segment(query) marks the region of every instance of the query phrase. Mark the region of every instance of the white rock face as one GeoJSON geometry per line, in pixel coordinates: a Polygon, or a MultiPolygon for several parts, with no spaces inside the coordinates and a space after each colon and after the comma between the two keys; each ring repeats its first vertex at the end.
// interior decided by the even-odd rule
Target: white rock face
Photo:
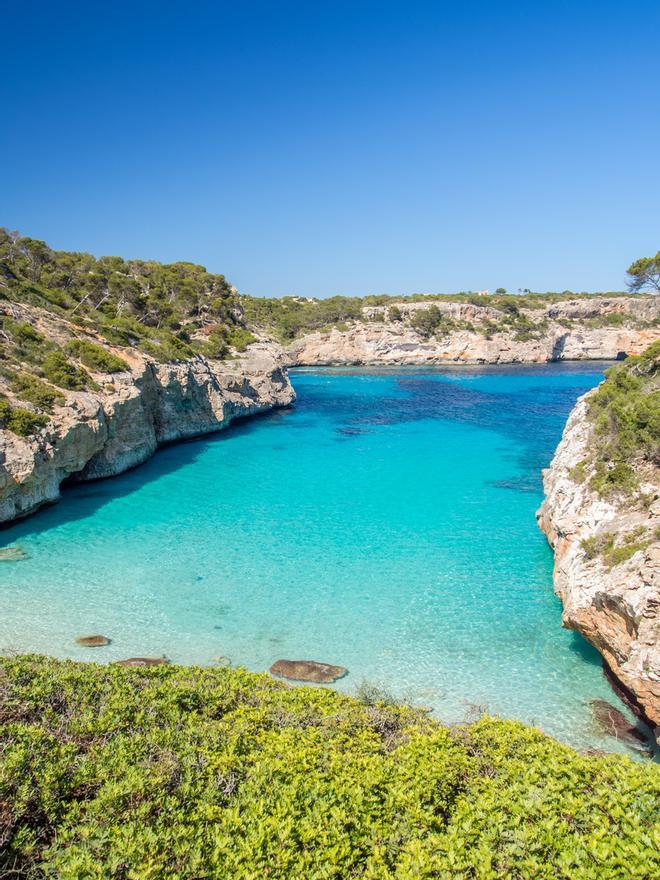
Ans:
{"type": "Polygon", "coordinates": [[[657,471],[645,477],[644,491],[653,499],[649,509],[629,509],[624,503],[604,501],[588,488],[588,479],[578,483],[571,474],[579,463],[589,459],[592,428],[587,416],[589,392],[578,401],[568,421],[561,441],[550,466],[544,473],[545,499],[537,515],[538,521],[555,553],[554,580],[555,589],[563,604],[563,622],[566,627],[579,631],[598,649],[614,675],[653,726],[660,726],[660,545],[651,537],[652,543],[621,564],[608,568],[600,554],[590,560],[581,541],[609,533],[619,536],[640,530],[647,536],[655,536],[660,525],[660,484],[657,471]]]}
{"type": "Polygon", "coordinates": [[[236,418],[261,412],[291,403],[295,396],[283,363],[282,350],[277,346],[264,343],[251,346],[245,357],[232,361],[214,361],[199,357],[189,361],[163,364],[136,353],[130,357],[131,371],[111,376],[112,391],[107,383],[102,391],[90,393],[66,392],[67,404],[57,408],[49,425],[33,438],[22,438],[0,429],[0,523],[29,514],[44,504],[58,500],[62,481],[71,476],[83,481],[116,475],[147,460],[161,444],[221,430],[236,418]]]}

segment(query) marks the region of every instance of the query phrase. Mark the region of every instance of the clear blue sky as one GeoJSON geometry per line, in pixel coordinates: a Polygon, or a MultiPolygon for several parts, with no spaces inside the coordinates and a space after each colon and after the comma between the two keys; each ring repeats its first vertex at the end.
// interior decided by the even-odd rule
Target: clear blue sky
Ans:
{"type": "Polygon", "coordinates": [[[657,50],[660,16],[659,2],[544,2],[364,2],[343,0],[115,3],[21,2],[4,5],[0,60],[2,185],[0,191],[0,223],[67,249],[165,260],[188,259],[223,273],[243,291],[261,295],[444,291],[487,288],[621,289],[630,260],[660,249],[660,67],[657,50]]]}

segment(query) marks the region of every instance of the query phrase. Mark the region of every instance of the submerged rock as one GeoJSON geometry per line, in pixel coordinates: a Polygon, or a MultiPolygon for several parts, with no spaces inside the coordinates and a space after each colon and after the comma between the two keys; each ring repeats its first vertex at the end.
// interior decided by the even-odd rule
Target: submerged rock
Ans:
{"type": "Polygon", "coordinates": [[[348,669],[342,667],[309,660],[277,660],[269,669],[272,675],[293,680],[320,683],[331,683],[347,675],[348,669]]]}
{"type": "Polygon", "coordinates": [[[107,637],[102,635],[97,634],[93,635],[81,636],[76,638],[76,643],[82,646],[89,647],[97,647],[109,645],[111,640],[107,637]]]}
{"type": "Polygon", "coordinates": [[[27,553],[19,547],[9,547],[5,548],[0,548],[0,561],[13,562],[23,560],[27,558],[27,553]]]}
{"type": "Polygon", "coordinates": [[[115,664],[127,667],[136,667],[155,666],[169,663],[169,660],[163,656],[161,657],[133,657],[123,660],[115,661],[115,664]]]}
{"type": "Polygon", "coordinates": [[[593,699],[589,703],[593,719],[602,732],[623,742],[635,745],[647,743],[647,739],[643,732],[631,724],[621,711],[604,700],[600,699],[593,699]]]}

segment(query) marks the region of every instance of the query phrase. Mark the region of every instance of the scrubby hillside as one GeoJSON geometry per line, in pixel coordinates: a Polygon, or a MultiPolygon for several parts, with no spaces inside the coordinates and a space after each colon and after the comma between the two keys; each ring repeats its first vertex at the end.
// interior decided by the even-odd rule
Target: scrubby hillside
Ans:
{"type": "Polygon", "coordinates": [[[471,726],[450,730],[409,709],[377,703],[368,705],[323,689],[293,688],[241,670],[168,667],[129,669],[25,657],[2,661],[0,668],[0,875],[81,880],[207,878],[306,880],[362,878],[456,878],[562,880],[653,880],[660,872],[657,824],[660,768],[612,756],[586,757],[519,723],[484,719],[471,726]]]}
{"type": "Polygon", "coordinates": [[[285,345],[312,333],[327,333],[334,329],[344,333],[353,328],[370,324],[410,331],[425,340],[439,339],[460,331],[474,332],[489,340],[498,334],[508,334],[516,343],[542,338],[555,323],[567,330],[581,328],[586,331],[607,328],[627,328],[648,329],[660,326],[660,302],[652,296],[630,296],[623,293],[581,294],[566,291],[562,293],[528,293],[522,295],[461,293],[452,295],[418,294],[404,297],[386,296],[347,297],[337,296],[322,300],[297,297],[266,299],[242,296],[241,301],[249,324],[263,328],[285,345]]]}
{"type": "Polygon", "coordinates": [[[234,290],[222,275],[209,274],[202,266],[184,262],[165,265],[154,261],[125,260],[120,257],[94,257],[90,254],[52,250],[47,244],[0,228],[0,426],[27,437],[45,424],[55,405],[64,401],[63,391],[97,390],[99,386],[90,373],[107,375],[125,371],[130,367],[117,348],[140,352],[162,362],[189,359],[200,355],[220,360],[256,341],[242,320],[242,311],[234,290]]]}
{"type": "Polygon", "coordinates": [[[51,250],[45,243],[0,230],[0,523],[31,512],[59,497],[59,486],[66,478],[91,479],[117,474],[146,460],[161,443],[219,430],[236,418],[290,403],[294,395],[284,368],[281,347],[255,338],[246,327],[237,297],[223,276],[210,274],[202,267],[187,263],[164,264],[51,250]]]}
{"type": "MultiPolygon", "coordinates": [[[[114,256],[96,258],[86,253],[53,250],[44,242],[0,229],[0,301],[21,303],[43,308],[69,321],[82,332],[98,333],[110,343],[136,347],[160,360],[180,359],[200,354],[211,357],[220,357],[228,353],[232,344],[243,348],[250,338],[246,333],[236,293],[224,276],[210,273],[202,266],[187,262],[164,264],[155,261],[129,260],[114,256]]],[[[6,333],[13,336],[11,325],[6,333]]]]}

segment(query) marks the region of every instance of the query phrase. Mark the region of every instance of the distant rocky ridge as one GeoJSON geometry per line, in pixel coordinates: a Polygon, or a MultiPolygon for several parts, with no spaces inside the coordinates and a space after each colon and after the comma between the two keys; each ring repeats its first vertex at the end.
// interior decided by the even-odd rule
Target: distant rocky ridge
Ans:
{"type": "Polygon", "coordinates": [[[600,651],[607,667],[631,704],[643,718],[660,732],[660,543],[660,475],[655,467],[647,466],[638,471],[644,504],[632,504],[623,497],[604,498],[594,491],[588,478],[594,440],[594,425],[589,416],[589,403],[595,389],[579,400],[570,416],[551,465],[544,473],[545,499],[538,513],[538,521],[555,553],[554,582],[556,591],[563,602],[563,625],[579,632],[600,651]],[[612,554],[589,551],[600,546],[615,548],[612,554]],[[622,559],[616,559],[616,547],[623,548],[622,559]]]}
{"type": "Polygon", "coordinates": [[[643,351],[659,336],[660,296],[593,297],[555,302],[540,308],[517,308],[515,296],[509,296],[511,313],[492,307],[461,302],[397,302],[388,306],[366,307],[362,310],[362,319],[343,326],[307,333],[286,346],[287,358],[291,366],[340,365],[417,365],[539,363],[565,360],[616,359],[643,351]],[[432,309],[437,321],[425,325],[418,317],[432,309]],[[394,306],[396,319],[390,318],[394,306]]]}

